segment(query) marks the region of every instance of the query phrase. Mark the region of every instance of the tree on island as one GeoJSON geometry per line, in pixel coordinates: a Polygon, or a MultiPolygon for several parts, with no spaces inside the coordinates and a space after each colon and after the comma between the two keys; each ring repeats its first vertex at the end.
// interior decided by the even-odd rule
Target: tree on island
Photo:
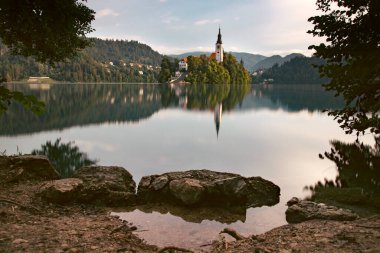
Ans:
{"type": "Polygon", "coordinates": [[[356,132],[358,137],[360,133],[364,134],[368,130],[375,134],[380,134],[380,42],[380,5],[378,0],[364,0],[360,1],[338,0],[316,0],[317,8],[326,14],[312,17],[308,19],[314,26],[313,30],[307,31],[314,36],[326,37],[327,44],[323,43],[319,45],[312,45],[308,49],[315,49],[315,56],[325,59],[328,63],[319,67],[320,73],[324,76],[331,78],[331,81],[325,86],[327,90],[335,91],[337,96],[340,95],[345,99],[345,105],[343,109],[329,111],[329,114],[335,117],[342,128],[349,134],[356,132]]]}
{"type": "Polygon", "coordinates": [[[214,59],[210,59],[206,56],[202,55],[199,57],[194,57],[192,56],[188,57],[188,76],[185,80],[193,84],[223,84],[227,85],[232,84],[240,84],[242,85],[250,83],[250,76],[247,70],[236,59],[232,54],[225,53],[223,63],[219,63],[214,59]]]}
{"type": "MultiPolygon", "coordinates": [[[[67,59],[76,55],[79,49],[83,49],[91,43],[84,36],[94,30],[91,27],[91,23],[94,19],[95,12],[82,3],[84,0],[67,0],[63,1],[59,0],[2,0],[0,3],[0,37],[4,44],[8,46],[13,54],[33,57],[40,62],[46,62],[53,63],[67,59]]],[[[31,97],[18,92],[11,91],[0,85],[0,113],[7,110],[11,100],[15,100],[21,103],[27,108],[31,109],[35,112],[41,112],[43,107],[42,103],[31,97]]]]}

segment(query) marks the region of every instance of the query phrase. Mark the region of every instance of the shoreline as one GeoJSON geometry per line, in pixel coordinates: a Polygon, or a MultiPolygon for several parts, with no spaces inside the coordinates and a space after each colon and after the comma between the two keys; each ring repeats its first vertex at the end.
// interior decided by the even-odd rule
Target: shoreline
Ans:
{"type": "Polygon", "coordinates": [[[170,246],[160,248],[143,241],[138,235],[139,231],[135,225],[111,215],[113,208],[99,205],[78,203],[66,204],[56,204],[48,203],[38,194],[43,186],[53,179],[26,178],[13,182],[6,179],[13,166],[7,167],[5,161],[0,158],[0,252],[149,252],[284,252],[379,252],[380,238],[380,214],[351,221],[319,220],[315,219],[294,224],[287,224],[258,235],[242,236],[236,231],[225,229],[223,235],[227,234],[236,239],[227,241],[225,236],[221,236],[211,243],[204,249],[195,249],[191,250],[170,246]]]}

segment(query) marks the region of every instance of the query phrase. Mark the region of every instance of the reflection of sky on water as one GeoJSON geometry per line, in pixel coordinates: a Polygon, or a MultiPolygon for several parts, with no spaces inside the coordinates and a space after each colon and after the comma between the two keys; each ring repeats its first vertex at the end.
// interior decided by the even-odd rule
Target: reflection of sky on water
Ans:
{"type": "MultiPolygon", "coordinates": [[[[273,207],[252,208],[247,210],[246,222],[236,222],[230,226],[245,234],[264,232],[274,227],[285,224],[285,202],[294,196],[304,197],[303,186],[311,185],[324,178],[333,179],[337,175],[334,165],[326,159],[322,160],[318,158],[318,154],[330,149],[329,140],[334,139],[345,141],[353,141],[355,137],[345,135],[332,118],[318,112],[311,113],[305,110],[290,113],[281,109],[265,109],[265,105],[258,110],[251,108],[244,108],[244,102],[242,110],[223,113],[218,139],[216,135],[213,111],[186,111],[179,109],[161,109],[149,118],[138,123],[105,123],[80,127],[73,127],[60,131],[55,130],[10,137],[0,137],[0,151],[6,150],[8,155],[19,152],[26,153],[38,148],[48,140],[54,142],[58,137],[64,142],[74,141],[76,145],[92,159],[98,159],[100,165],[116,165],[124,167],[130,171],[137,183],[142,176],[167,172],[192,169],[208,169],[236,173],[246,176],[259,176],[272,181],[281,187],[281,196],[280,203],[273,207]]],[[[150,242],[159,244],[162,239],[160,229],[165,229],[166,223],[173,227],[166,230],[166,239],[173,243],[178,232],[193,234],[188,241],[216,237],[218,233],[226,225],[216,222],[206,221],[199,224],[189,223],[171,215],[154,214],[154,216],[135,211],[124,215],[127,219],[148,232],[139,233],[150,242]]]]}
{"type": "Polygon", "coordinates": [[[188,222],[180,217],[169,214],[171,213],[162,214],[158,212],[147,213],[137,210],[130,212],[116,212],[112,214],[118,216],[122,219],[133,222],[141,232],[136,232],[139,236],[148,242],[163,247],[169,245],[176,245],[190,249],[206,249],[209,244],[219,236],[219,232],[228,227],[236,230],[244,236],[260,233],[267,231],[266,227],[276,227],[284,224],[283,217],[284,211],[278,206],[273,207],[269,207],[251,208],[247,210],[247,218],[244,223],[241,221],[237,221],[231,224],[223,223],[212,220],[204,220],[200,223],[188,222]]]}

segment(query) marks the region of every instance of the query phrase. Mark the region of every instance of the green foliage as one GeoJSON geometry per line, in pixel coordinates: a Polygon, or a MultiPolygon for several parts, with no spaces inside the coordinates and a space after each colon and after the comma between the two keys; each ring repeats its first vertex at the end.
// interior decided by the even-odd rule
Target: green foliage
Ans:
{"type": "Polygon", "coordinates": [[[243,64],[238,62],[235,57],[231,54],[225,54],[224,56],[223,67],[228,71],[230,78],[230,82],[228,83],[235,84],[246,84],[250,83],[251,79],[250,78],[249,72],[245,69],[243,64]]]}
{"type": "Polygon", "coordinates": [[[93,45],[81,51],[78,56],[69,61],[58,63],[54,65],[38,63],[34,59],[17,56],[12,55],[9,49],[0,42],[0,75],[2,75],[9,81],[18,81],[27,79],[30,76],[48,76],[57,81],[78,82],[157,82],[158,66],[162,58],[160,54],[154,51],[148,46],[135,41],[129,41],[93,39],[93,45]],[[142,76],[139,71],[143,72],[142,76]]]}
{"type": "Polygon", "coordinates": [[[263,83],[264,80],[273,79],[271,83],[278,84],[321,84],[326,83],[330,80],[326,77],[322,78],[319,73],[315,66],[322,66],[326,62],[322,59],[314,57],[296,57],[285,63],[280,66],[276,64],[272,67],[264,71],[264,73],[260,75],[253,77],[253,83],[263,83]]]}
{"type": "Polygon", "coordinates": [[[178,60],[170,61],[172,60],[168,57],[164,57],[161,62],[161,69],[158,77],[158,81],[161,83],[166,83],[169,79],[170,77],[175,75],[175,72],[178,65],[178,60]]]}
{"type": "Polygon", "coordinates": [[[222,64],[217,63],[214,59],[210,60],[204,55],[199,56],[201,57],[196,57],[188,56],[188,75],[185,80],[193,84],[223,84],[227,85],[232,84],[246,84],[250,82],[250,76],[247,70],[236,59],[233,55],[229,54],[224,54],[224,60],[222,64]]]}
{"type": "Polygon", "coordinates": [[[84,36],[94,30],[91,27],[91,23],[94,19],[95,12],[86,6],[79,0],[51,0],[47,1],[43,0],[2,0],[0,3],[0,37],[3,41],[11,50],[13,54],[35,57],[38,61],[51,63],[64,60],[69,57],[76,55],[77,49],[82,49],[89,45],[90,42],[84,36]]]}
{"type": "Polygon", "coordinates": [[[78,169],[84,166],[88,166],[93,165],[98,161],[89,159],[87,154],[80,151],[78,146],[77,146],[72,142],[62,143],[60,137],[53,143],[47,140],[46,144],[43,144],[39,150],[33,150],[30,154],[37,155],[43,155],[47,156],[49,160],[52,164],[55,169],[59,172],[62,177],[69,177],[78,169]]]}
{"type": "Polygon", "coordinates": [[[313,30],[307,31],[315,36],[326,37],[327,44],[313,45],[308,48],[316,50],[315,56],[326,59],[328,64],[319,67],[321,74],[330,78],[330,83],[325,86],[327,90],[335,91],[337,95],[341,95],[345,98],[346,105],[343,109],[339,110],[330,111],[329,114],[335,117],[342,128],[349,134],[355,131],[357,135],[368,130],[376,134],[380,134],[380,120],[379,116],[380,104],[380,5],[378,0],[363,0],[359,1],[339,0],[317,0],[318,9],[322,11],[324,15],[311,17],[309,20],[314,26],[313,30]]]}

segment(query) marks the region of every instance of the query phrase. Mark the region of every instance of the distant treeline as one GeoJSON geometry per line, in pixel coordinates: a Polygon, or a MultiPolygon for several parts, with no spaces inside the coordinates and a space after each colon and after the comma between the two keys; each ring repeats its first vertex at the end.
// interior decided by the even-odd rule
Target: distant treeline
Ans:
{"type": "Polygon", "coordinates": [[[280,67],[277,63],[272,67],[268,69],[264,70],[262,74],[259,74],[253,77],[252,82],[257,83],[269,82],[275,84],[321,84],[326,83],[330,80],[325,77],[321,77],[316,66],[322,65],[326,62],[322,59],[314,57],[296,57],[287,62],[283,63],[280,67]]]}
{"type": "Polygon", "coordinates": [[[93,45],[80,52],[77,57],[62,63],[58,63],[53,66],[51,65],[38,63],[34,59],[11,55],[9,50],[0,40],[0,77],[6,78],[9,81],[17,81],[24,80],[31,76],[48,76],[53,79],[58,81],[81,82],[157,82],[159,67],[163,56],[148,46],[135,41],[113,40],[92,39],[93,45]]]}

